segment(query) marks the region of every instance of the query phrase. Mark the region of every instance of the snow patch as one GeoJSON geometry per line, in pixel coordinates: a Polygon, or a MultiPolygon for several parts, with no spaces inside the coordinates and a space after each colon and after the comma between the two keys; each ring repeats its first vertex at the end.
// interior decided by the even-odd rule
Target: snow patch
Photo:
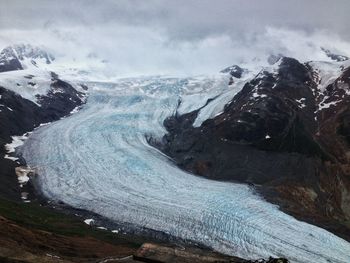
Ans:
{"type": "Polygon", "coordinates": [[[298,107],[301,108],[305,108],[306,106],[306,104],[304,103],[306,100],[306,98],[300,98],[302,99],[298,99],[294,100],[298,103],[298,107]]]}
{"type": "Polygon", "coordinates": [[[7,159],[14,161],[16,161],[20,158],[14,157],[12,157],[7,154],[5,154],[4,158],[7,159]]]}
{"type": "Polygon", "coordinates": [[[268,96],[265,94],[259,94],[256,92],[255,91],[252,95],[253,98],[264,98],[268,96]]]}
{"type": "Polygon", "coordinates": [[[333,62],[334,63],[328,62],[323,62],[319,61],[317,62],[311,62],[309,63],[313,69],[314,69],[317,74],[317,78],[316,81],[318,81],[318,90],[323,93],[327,87],[329,85],[335,81],[340,75],[342,72],[343,68],[341,63],[337,63],[333,62]]]}
{"type": "Polygon", "coordinates": [[[74,108],[70,113],[71,114],[77,113],[79,111],[80,107],[81,106],[78,106],[74,108]]]}
{"type": "Polygon", "coordinates": [[[321,110],[330,108],[331,106],[335,106],[340,102],[342,101],[340,100],[336,101],[334,101],[327,103],[321,103],[319,107],[318,111],[322,111],[321,110]]]}
{"type": "Polygon", "coordinates": [[[27,192],[21,192],[21,199],[23,200],[27,200],[28,199],[29,193],[27,192]]]}
{"type": "Polygon", "coordinates": [[[53,258],[60,259],[60,257],[58,256],[47,253],[46,256],[53,258]]]}
{"type": "Polygon", "coordinates": [[[25,140],[28,139],[28,135],[31,133],[25,133],[24,135],[20,136],[12,136],[12,142],[5,145],[5,149],[6,149],[8,153],[14,153],[16,148],[22,145],[23,145],[25,140]]]}
{"type": "Polygon", "coordinates": [[[37,127],[41,127],[46,126],[52,123],[53,122],[48,122],[46,123],[42,123],[37,127]]]}
{"type": "Polygon", "coordinates": [[[22,187],[30,180],[30,176],[34,175],[36,172],[37,171],[33,168],[24,166],[20,166],[15,168],[15,172],[17,176],[20,187],[22,187]]]}
{"type": "Polygon", "coordinates": [[[85,219],[84,222],[85,224],[90,225],[94,224],[94,220],[92,219],[85,219]]]}
{"type": "MultiPolygon", "coordinates": [[[[213,118],[219,115],[223,112],[225,105],[229,104],[237,93],[242,90],[243,86],[254,77],[254,73],[248,70],[241,79],[237,79],[233,84],[229,86],[227,80],[227,76],[215,85],[208,89],[204,89],[196,94],[201,94],[204,92],[206,96],[201,98],[197,96],[189,100],[189,96],[185,96],[186,102],[197,109],[201,107],[206,103],[209,98],[215,98],[208,103],[205,107],[200,110],[196,119],[193,124],[194,127],[199,127],[205,120],[213,118]]],[[[206,83],[202,83],[202,89],[205,84],[206,83]]],[[[190,107],[187,107],[186,110],[189,110],[190,107]]]]}

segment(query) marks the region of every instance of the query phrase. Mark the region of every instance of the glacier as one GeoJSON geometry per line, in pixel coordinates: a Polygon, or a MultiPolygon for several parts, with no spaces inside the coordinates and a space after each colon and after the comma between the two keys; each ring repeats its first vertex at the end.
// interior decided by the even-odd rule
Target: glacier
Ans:
{"type": "Polygon", "coordinates": [[[292,262],[325,262],[343,263],[350,262],[350,243],[321,228],[300,221],[280,211],[278,207],[265,201],[248,185],[214,181],[193,175],[181,170],[168,158],[148,144],[145,135],[161,138],[166,131],[163,126],[164,119],[177,111],[184,112],[202,107],[209,98],[219,98],[202,109],[195,124],[199,125],[203,120],[217,114],[238,90],[233,91],[223,84],[225,76],[218,76],[210,78],[186,78],[148,77],[132,79],[122,79],[112,83],[94,82],[86,83],[90,88],[87,104],[78,112],[66,118],[35,130],[19,150],[29,165],[36,168],[39,174],[35,180],[43,194],[49,199],[63,202],[74,207],[91,211],[119,223],[126,223],[166,233],[179,238],[203,244],[220,252],[248,259],[266,258],[270,256],[287,258],[292,262]]]}

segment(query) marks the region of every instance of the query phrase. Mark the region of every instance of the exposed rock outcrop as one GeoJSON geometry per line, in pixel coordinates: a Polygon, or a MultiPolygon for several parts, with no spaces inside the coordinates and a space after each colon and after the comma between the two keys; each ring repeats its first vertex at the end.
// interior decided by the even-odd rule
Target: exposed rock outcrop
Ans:
{"type": "Polygon", "coordinates": [[[13,49],[11,48],[5,48],[0,54],[0,72],[12,71],[15,70],[22,70],[23,68],[20,62],[13,49]]]}

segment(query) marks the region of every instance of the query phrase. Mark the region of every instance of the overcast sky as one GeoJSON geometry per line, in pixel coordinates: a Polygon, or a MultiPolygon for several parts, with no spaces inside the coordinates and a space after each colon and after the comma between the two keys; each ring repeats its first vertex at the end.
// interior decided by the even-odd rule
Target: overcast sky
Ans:
{"type": "Polygon", "coordinates": [[[177,0],[138,0],[116,1],[103,0],[98,1],[84,0],[57,1],[41,0],[0,0],[0,47],[19,42],[46,46],[58,55],[74,56],[78,59],[82,59],[89,54],[109,61],[117,74],[144,74],[185,73],[191,74],[215,72],[228,65],[238,63],[242,60],[268,53],[282,53],[302,59],[322,59],[323,54],[319,52],[319,47],[324,46],[346,55],[350,55],[350,18],[350,0],[344,0],[177,0]]]}

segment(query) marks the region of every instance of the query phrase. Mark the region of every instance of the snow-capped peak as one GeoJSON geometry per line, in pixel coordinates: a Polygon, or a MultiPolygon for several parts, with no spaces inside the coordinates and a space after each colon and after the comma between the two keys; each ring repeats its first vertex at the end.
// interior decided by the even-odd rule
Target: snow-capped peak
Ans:
{"type": "Polygon", "coordinates": [[[42,48],[38,47],[32,46],[29,44],[18,44],[5,48],[4,50],[8,49],[12,50],[19,60],[24,61],[25,59],[38,60],[44,60],[46,64],[51,64],[55,59],[55,57],[51,54],[42,48]]]}
{"type": "Polygon", "coordinates": [[[44,65],[51,64],[55,57],[51,54],[43,49],[39,47],[35,47],[28,44],[16,44],[18,45],[9,46],[3,49],[0,53],[0,72],[11,71],[16,70],[20,70],[32,67],[40,67],[40,65],[44,65]]]}

